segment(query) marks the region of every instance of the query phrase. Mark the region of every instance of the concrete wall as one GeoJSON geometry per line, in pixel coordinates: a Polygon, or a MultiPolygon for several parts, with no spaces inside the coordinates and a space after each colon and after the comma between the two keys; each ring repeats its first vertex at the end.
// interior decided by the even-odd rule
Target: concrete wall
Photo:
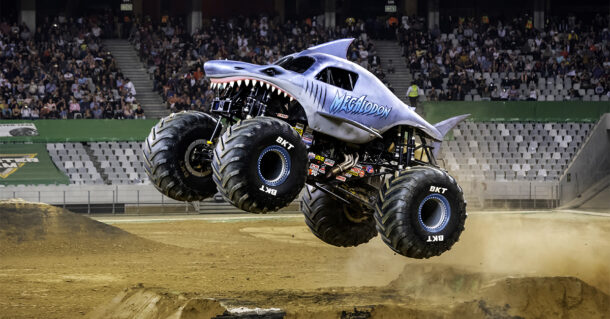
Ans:
{"type": "Polygon", "coordinates": [[[150,184],[144,184],[140,185],[69,185],[27,186],[14,186],[0,187],[0,200],[14,198],[20,198],[28,201],[41,202],[54,205],[70,204],[139,204],[182,204],[163,195],[150,184]]]}
{"type": "MultiPolygon", "coordinates": [[[[20,198],[28,201],[45,203],[59,206],[66,205],[102,205],[110,207],[114,204],[122,204],[134,206],[159,205],[185,205],[185,203],[173,200],[163,195],[150,184],[140,185],[68,185],[26,186],[12,186],[0,187],[0,200],[15,198],[20,198]]],[[[462,181],[458,183],[462,188],[470,207],[482,207],[486,201],[516,201],[553,200],[557,198],[557,182],[505,181],[462,181]]]]}
{"type": "Polygon", "coordinates": [[[600,120],[591,132],[589,137],[576,155],[564,173],[560,180],[560,191],[561,205],[564,205],[580,196],[595,184],[610,174],[610,113],[603,115],[600,120]]]}

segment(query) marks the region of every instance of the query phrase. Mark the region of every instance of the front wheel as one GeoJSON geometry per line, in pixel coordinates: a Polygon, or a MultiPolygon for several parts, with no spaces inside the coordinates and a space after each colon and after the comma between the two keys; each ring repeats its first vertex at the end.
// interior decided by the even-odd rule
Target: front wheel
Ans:
{"type": "Polygon", "coordinates": [[[181,201],[200,201],[216,194],[216,186],[212,179],[211,163],[213,156],[213,145],[210,139],[218,121],[205,113],[197,112],[181,112],[172,114],[160,120],[160,122],[152,128],[150,133],[143,145],[143,153],[145,160],[145,170],[152,183],[160,192],[173,199],[181,201]]]}
{"type": "Polygon", "coordinates": [[[442,170],[431,167],[412,167],[398,173],[387,181],[380,189],[379,201],[376,206],[375,215],[378,230],[384,242],[397,253],[411,258],[426,258],[437,256],[450,249],[457,240],[464,229],[466,215],[466,205],[461,188],[457,184],[455,179],[442,170]]]}
{"type": "Polygon", "coordinates": [[[221,137],[214,151],[213,170],[213,178],[219,191],[226,200],[238,208],[254,213],[264,213],[277,210],[287,205],[294,200],[304,186],[306,178],[307,152],[299,134],[287,123],[274,118],[264,117],[258,117],[251,119],[243,120],[232,126],[221,137]]]}

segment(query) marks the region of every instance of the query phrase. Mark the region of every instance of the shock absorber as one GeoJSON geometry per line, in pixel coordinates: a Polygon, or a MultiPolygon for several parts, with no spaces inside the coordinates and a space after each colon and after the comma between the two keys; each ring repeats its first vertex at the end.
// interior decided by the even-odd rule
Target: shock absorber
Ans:
{"type": "Polygon", "coordinates": [[[403,169],[403,153],[404,147],[403,128],[401,125],[398,129],[396,145],[395,150],[394,157],[398,162],[398,167],[399,169],[403,169]]]}
{"type": "Polygon", "coordinates": [[[251,118],[253,112],[255,108],[256,100],[256,88],[257,87],[253,86],[250,91],[246,99],[246,102],[243,109],[243,113],[246,114],[246,118],[251,118]]]}

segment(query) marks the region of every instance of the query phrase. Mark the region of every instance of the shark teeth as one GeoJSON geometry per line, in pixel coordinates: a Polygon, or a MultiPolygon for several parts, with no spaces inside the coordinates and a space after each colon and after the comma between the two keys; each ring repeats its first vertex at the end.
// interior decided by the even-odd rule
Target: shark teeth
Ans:
{"type": "Polygon", "coordinates": [[[212,80],[210,87],[212,89],[217,89],[222,90],[235,87],[239,88],[243,83],[248,88],[251,83],[253,88],[260,86],[261,88],[265,88],[271,92],[269,93],[274,93],[281,97],[289,98],[290,102],[296,99],[285,91],[279,88],[274,85],[262,80],[242,78],[238,80],[225,80],[222,82],[220,82],[224,80],[216,79],[212,80]]]}

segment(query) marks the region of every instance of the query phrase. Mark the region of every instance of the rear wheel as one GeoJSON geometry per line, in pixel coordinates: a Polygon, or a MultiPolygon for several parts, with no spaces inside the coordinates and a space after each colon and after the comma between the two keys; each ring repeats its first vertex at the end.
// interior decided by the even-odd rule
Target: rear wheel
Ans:
{"type": "Polygon", "coordinates": [[[214,151],[214,158],[212,166],[214,173],[213,177],[219,191],[225,199],[240,209],[254,213],[265,213],[269,211],[275,211],[287,205],[296,198],[304,185],[306,177],[307,153],[300,136],[288,123],[270,117],[258,117],[251,119],[243,120],[232,126],[224,133],[214,151]]]}
{"type": "Polygon", "coordinates": [[[180,112],[161,119],[159,123],[152,128],[150,133],[143,145],[143,153],[145,160],[145,170],[154,186],[165,195],[178,201],[199,201],[207,198],[216,193],[216,186],[212,179],[211,163],[213,156],[213,146],[211,141],[207,140],[212,135],[216,125],[216,120],[207,114],[199,112],[180,112]]]}
{"type": "Polygon", "coordinates": [[[378,230],[384,242],[396,252],[405,256],[415,258],[427,258],[439,255],[448,250],[457,242],[464,227],[466,216],[466,206],[461,189],[453,178],[444,171],[431,167],[412,167],[397,174],[389,179],[380,189],[379,201],[376,206],[375,215],[378,230]]]}
{"type": "Polygon", "coordinates": [[[315,236],[328,244],[341,247],[357,246],[367,242],[378,234],[375,226],[375,221],[371,212],[367,212],[360,207],[350,206],[340,202],[331,196],[316,188],[308,186],[302,198],[301,207],[307,225],[315,236]]]}

